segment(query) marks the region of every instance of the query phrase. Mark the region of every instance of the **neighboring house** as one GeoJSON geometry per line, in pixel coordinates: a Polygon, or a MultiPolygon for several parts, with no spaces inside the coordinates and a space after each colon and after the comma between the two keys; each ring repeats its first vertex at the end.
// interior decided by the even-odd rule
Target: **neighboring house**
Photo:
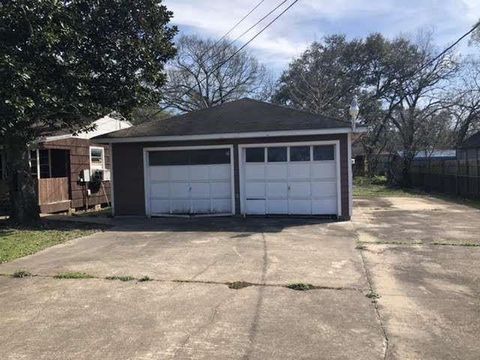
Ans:
{"type": "MultiPolygon", "coordinates": [[[[29,155],[32,176],[36,179],[40,211],[46,213],[64,212],[73,209],[86,208],[110,203],[110,183],[109,179],[110,159],[110,150],[108,146],[93,143],[90,139],[95,136],[130,127],[132,123],[113,116],[104,117],[95,121],[95,130],[88,132],[82,132],[75,135],[68,133],[45,133],[32,145],[29,155]]],[[[2,179],[5,179],[4,161],[2,161],[2,179]]],[[[4,195],[6,189],[4,185],[4,195]]]]}
{"type": "Polygon", "coordinates": [[[477,132],[465,140],[457,150],[458,158],[460,160],[478,160],[480,157],[480,132],[477,132]]]}
{"type": "Polygon", "coordinates": [[[135,215],[152,216],[196,214],[294,215],[330,215],[344,219],[350,219],[352,207],[351,139],[352,133],[351,123],[249,99],[243,99],[215,107],[146,123],[98,137],[96,141],[113,146],[114,215],[135,215]]]}

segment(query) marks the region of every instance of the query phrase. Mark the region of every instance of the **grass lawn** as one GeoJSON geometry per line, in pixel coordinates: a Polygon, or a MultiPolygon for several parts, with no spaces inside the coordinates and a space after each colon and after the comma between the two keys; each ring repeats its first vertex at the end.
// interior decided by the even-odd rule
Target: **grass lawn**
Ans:
{"type": "Polygon", "coordinates": [[[411,197],[415,196],[424,195],[423,193],[409,189],[403,189],[401,188],[388,186],[387,182],[385,177],[377,176],[372,179],[362,177],[358,177],[354,178],[353,187],[353,193],[354,197],[387,197],[392,196],[411,197]]]}
{"type": "Polygon", "coordinates": [[[451,195],[436,193],[429,193],[422,191],[419,189],[404,189],[397,187],[392,187],[388,185],[385,177],[378,176],[371,179],[360,177],[355,177],[353,185],[353,193],[354,197],[415,197],[428,196],[451,202],[469,206],[480,209],[480,200],[468,199],[461,198],[451,195]]]}
{"type": "Polygon", "coordinates": [[[42,220],[35,225],[25,226],[14,225],[3,219],[0,223],[0,263],[6,262],[18,258],[29,255],[51,246],[76,238],[92,234],[95,232],[107,229],[102,225],[55,221],[42,220]]]}

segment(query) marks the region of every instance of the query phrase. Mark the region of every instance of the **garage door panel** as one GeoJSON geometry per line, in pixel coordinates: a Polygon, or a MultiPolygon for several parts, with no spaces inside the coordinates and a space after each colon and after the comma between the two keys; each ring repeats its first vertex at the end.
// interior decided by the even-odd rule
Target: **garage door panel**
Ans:
{"type": "Polygon", "coordinates": [[[213,212],[216,213],[228,213],[232,212],[231,200],[229,199],[213,199],[211,200],[213,212]]]}
{"type": "Polygon", "coordinates": [[[221,198],[225,199],[225,198],[229,199],[231,196],[231,186],[230,182],[215,182],[209,184],[210,188],[210,193],[212,198],[221,198]]]}
{"type": "Polygon", "coordinates": [[[208,166],[209,174],[209,179],[212,180],[230,180],[231,178],[231,168],[230,164],[226,164],[228,165],[210,165],[208,166]]]}
{"type": "Polygon", "coordinates": [[[272,214],[287,214],[288,212],[288,200],[284,199],[286,200],[268,200],[267,203],[267,213],[272,214]]]}
{"type": "MultiPolygon", "coordinates": [[[[170,183],[170,197],[173,199],[188,199],[190,195],[189,192],[189,184],[187,183],[182,183],[176,182],[178,183],[170,183]]],[[[150,195],[155,197],[155,194],[150,195]]]]}
{"type": "Polygon", "coordinates": [[[150,187],[150,193],[155,195],[152,196],[155,198],[160,198],[169,199],[170,189],[169,183],[152,183],[150,187]]]}
{"type": "Polygon", "coordinates": [[[201,182],[195,183],[193,181],[190,185],[191,189],[191,194],[190,194],[192,198],[204,198],[209,199],[210,197],[210,183],[208,182],[201,182]]]}
{"type": "Polygon", "coordinates": [[[286,199],[287,197],[288,191],[288,187],[287,183],[275,183],[271,182],[266,184],[267,198],[270,199],[286,199]]]}
{"type": "Polygon", "coordinates": [[[310,182],[302,182],[298,181],[300,182],[290,182],[289,185],[290,188],[289,193],[289,198],[311,198],[310,182]]]}
{"type": "Polygon", "coordinates": [[[157,214],[165,213],[169,213],[170,211],[170,201],[168,200],[161,200],[153,199],[150,204],[152,213],[157,214]]]}
{"type": "Polygon", "coordinates": [[[286,180],[287,178],[287,164],[267,164],[265,167],[265,178],[268,180],[286,180]]]}
{"type": "Polygon", "coordinates": [[[211,211],[211,203],[210,199],[192,199],[192,212],[195,213],[207,213],[211,211]]]}
{"type": "Polygon", "coordinates": [[[230,152],[226,149],[196,149],[194,150],[180,150],[156,151],[149,154],[149,161],[154,165],[149,167],[147,174],[149,178],[149,197],[150,211],[153,215],[175,213],[181,214],[196,213],[231,213],[232,209],[231,178],[232,170],[230,162],[230,152]]]}
{"type": "Polygon", "coordinates": [[[289,163],[288,168],[288,178],[291,179],[309,179],[310,177],[310,164],[308,163],[294,164],[296,163],[289,163]]]}
{"type": "Polygon", "coordinates": [[[191,165],[189,169],[190,177],[191,181],[207,180],[208,182],[209,178],[209,170],[207,166],[203,165],[191,165]]]}
{"type": "Polygon", "coordinates": [[[329,198],[314,200],[312,203],[312,210],[313,214],[321,215],[328,214],[336,213],[337,211],[337,200],[334,196],[334,198],[329,198]]]}
{"type": "Polygon", "coordinates": [[[265,200],[246,200],[246,207],[247,213],[252,214],[265,214],[265,207],[266,203],[265,200]]]}
{"type": "Polygon", "coordinates": [[[288,203],[289,210],[289,214],[311,214],[311,200],[289,200],[288,203]]]}
{"type": "Polygon", "coordinates": [[[312,192],[312,196],[315,197],[336,196],[337,192],[337,185],[335,181],[327,181],[323,182],[312,182],[311,186],[312,192]]]}
{"type": "Polygon", "coordinates": [[[333,162],[327,161],[329,162],[320,162],[312,163],[311,168],[312,174],[312,178],[317,179],[335,179],[337,175],[336,172],[336,164],[333,162]]]}
{"type": "MultiPolygon", "coordinates": [[[[325,156],[311,149],[318,144],[306,145],[297,145],[309,149],[314,156],[310,156],[310,160],[306,161],[309,157],[305,149],[305,156],[300,157],[296,156],[292,157],[292,147],[298,146],[292,143],[288,150],[290,157],[279,159],[267,156],[261,164],[262,157],[250,157],[249,159],[245,156],[242,164],[243,180],[244,211],[249,214],[310,214],[337,214],[337,188],[338,184],[337,163],[338,159],[332,160],[332,156],[325,156]]],[[[261,151],[266,145],[253,145],[261,151]]],[[[328,147],[330,152],[334,150],[330,144],[323,147],[328,147]]],[[[266,155],[270,153],[270,149],[267,145],[266,155]]]]}
{"type": "Polygon", "coordinates": [[[189,179],[189,167],[187,166],[170,166],[169,169],[170,175],[169,180],[172,181],[184,181],[189,179]]]}
{"type": "Polygon", "coordinates": [[[245,169],[245,176],[246,180],[262,180],[262,182],[265,178],[265,165],[261,164],[248,164],[245,169]]]}
{"type": "Polygon", "coordinates": [[[265,183],[261,182],[250,182],[246,184],[245,189],[247,201],[250,198],[260,198],[264,199],[265,197],[265,183]]]}
{"type": "Polygon", "coordinates": [[[171,212],[174,213],[183,214],[187,214],[191,212],[191,208],[190,199],[180,199],[176,198],[178,199],[171,199],[170,203],[171,205],[171,212]]]}
{"type": "Polygon", "coordinates": [[[169,179],[169,167],[167,166],[151,166],[149,170],[150,174],[150,178],[151,180],[162,181],[168,181],[169,179]]]}

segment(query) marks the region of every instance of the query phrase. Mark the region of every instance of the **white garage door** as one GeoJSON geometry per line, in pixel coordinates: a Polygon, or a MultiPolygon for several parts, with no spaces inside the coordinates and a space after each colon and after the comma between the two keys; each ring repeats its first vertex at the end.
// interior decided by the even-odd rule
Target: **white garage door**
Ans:
{"type": "Polygon", "coordinates": [[[339,211],[338,198],[339,185],[338,166],[338,145],[332,144],[320,145],[274,146],[247,147],[242,149],[243,167],[243,211],[249,214],[293,214],[316,215],[338,215],[339,211]]]}
{"type": "Polygon", "coordinates": [[[148,160],[147,205],[150,215],[179,214],[231,214],[233,209],[232,194],[231,148],[215,149],[148,151],[148,160]]]}

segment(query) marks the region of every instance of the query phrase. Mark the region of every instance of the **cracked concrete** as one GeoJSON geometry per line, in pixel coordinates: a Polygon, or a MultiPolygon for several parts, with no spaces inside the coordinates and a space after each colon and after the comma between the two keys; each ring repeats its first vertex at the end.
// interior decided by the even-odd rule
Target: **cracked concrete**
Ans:
{"type": "Polygon", "coordinates": [[[389,341],[386,359],[414,359],[431,360],[452,359],[473,360],[479,358],[480,346],[478,339],[480,332],[480,247],[463,245],[480,245],[480,212],[475,209],[435,199],[389,198],[385,199],[364,199],[357,201],[362,204],[353,222],[359,240],[363,240],[365,265],[371,275],[372,288],[381,296],[377,301],[379,313],[384,324],[389,341]],[[448,242],[455,246],[442,245],[448,242]]]}
{"type": "Polygon", "coordinates": [[[480,248],[462,246],[466,244],[479,244],[479,211],[429,198],[357,199],[353,221],[341,223],[308,219],[114,219],[110,231],[71,241],[0,266],[0,273],[11,273],[22,268],[40,276],[18,279],[0,276],[0,297],[3,303],[0,318],[0,350],[4,359],[299,359],[478,359],[480,348],[477,339],[480,329],[479,278],[480,248]],[[94,275],[99,279],[52,279],[55,274],[66,271],[79,271],[94,275]],[[148,276],[156,281],[145,282],[104,280],[111,275],[148,276]],[[316,290],[296,291],[284,287],[293,283],[313,284],[316,290]],[[228,288],[228,282],[245,281],[254,285],[237,290],[228,288]],[[365,296],[371,290],[381,296],[374,302],[365,296]],[[363,250],[356,249],[358,240],[363,242],[363,250]],[[448,242],[458,246],[434,246],[448,242]],[[387,244],[398,242],[406,245],[387,244]]]}

